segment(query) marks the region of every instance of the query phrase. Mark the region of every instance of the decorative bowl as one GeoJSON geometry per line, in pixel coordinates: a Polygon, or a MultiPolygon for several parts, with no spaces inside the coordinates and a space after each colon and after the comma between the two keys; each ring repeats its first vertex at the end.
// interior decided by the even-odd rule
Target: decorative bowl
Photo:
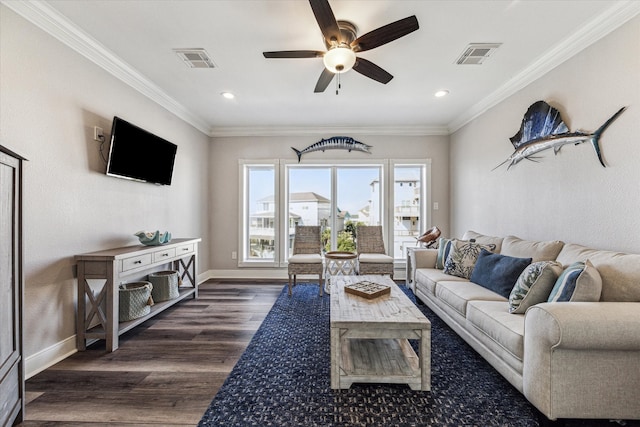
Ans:
{"type": "Polygon", "coordinates": [[[140,231],[134,234],[134,235],[138,237],[140,242],[144,245],[152,246],[156,246],[165,244],[171,242],[171,233],[167,231],[160,233],[160,231],[151,232],[145,231],[140,231]]]}

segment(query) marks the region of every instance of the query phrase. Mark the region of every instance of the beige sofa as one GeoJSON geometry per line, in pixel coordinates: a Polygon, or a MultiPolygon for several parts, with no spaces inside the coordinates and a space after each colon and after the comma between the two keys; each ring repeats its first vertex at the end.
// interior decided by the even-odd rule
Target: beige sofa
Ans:
{"type": "Polygon", "coordinates": [[[573,243],[525,241],[513,236],[502,238],[482,235],[469,230],[461,240],[475,239],[476,243],[497,245],[493,252],[514,257],[532,258],[533,262],[554,259],[565,267],[576,261],[589,260],[597,270],[602,281],[600,302],[543,302],[532,306],[523,314],[510,314],[507,298],[465,279],[449,275],[436,268],[437,249],[416,249],[413,254],[408,283],[418,298],[428,306],[544,414],[550,419],[569,418],[640,419],[640,255],[594,250],[573,243]]]}

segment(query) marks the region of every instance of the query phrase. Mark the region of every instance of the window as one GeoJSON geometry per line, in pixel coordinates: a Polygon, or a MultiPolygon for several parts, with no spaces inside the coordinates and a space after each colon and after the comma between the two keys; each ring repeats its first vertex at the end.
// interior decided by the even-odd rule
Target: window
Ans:
{"type": "Polygon", "coordinates": [[[430,165],[428,160],[413,161],[387,160],[339,165],[323,163],[301,165],[293,162],[273,160],[259,163],[241,161],[241,174],[243,197],[242,256],[239,266],[285,266],[292,249],[295,225],[320,225],[323,230],[323,250],[355,250],[355,226],[360,225],[383,225],[387,251],[400,264],[406,260],[407,248],[416,246],[416,239],[429,225],[427,214],[430,165]],[[394,183],[388,186],[384,182],[394,183]]]}
{"type": "Polygon", "coordinates": [[[331,169],[327,167],[303,167],[288,165],[286,169],[287,195],[287,211],[289,228],[287,238],[288,242],[285,260],[293,250],[293,240],[296,225],[316,226],[321,225],[324,231],[328,226],[331,213],[331,169]]]}
{"type": "Polygon", "coordinates": [[[382,165],[376,166],[336,166],[336,217],[335,234],[332,241],[332,249],[343,251],[355,251],[356,247],[354,238],[357,225],[380,225],[382,216],[379,190],[381,179],[382,165]]]}
{"type": "Polygon", "coordinates": [[[327,166],[323,165],[303,166],[292,164],[285,166],[287,187],[287,205],[288,223],[291,228],[288,233],[289,244],[284,259],[288,258],[292,248],[295,225],[321,225],[323,232],[323,246],[325,251],[336,250],[355,251],[355,227],[359,224],[380,224],[381,213],[379,187],[381,171],[381,166],[327,166]]]}
{"type": "Polygon", "coordinates": [[[426,180],[428,162],[417,163],[407,163],[395,161],[392,168],[394,186],[393,187],[393,198],[394,202],[393,209],[393,255],[396,260],[406,260],[407,248],[416,246],[416,238],[430,226],[426,221],[427,204],[425,198],[428,193],[425,189],[427,184],[426,180]]]}
{"type": "Polygon", "coordinates": [[[243,213],[242,230],[241,234],[242,238],[240,265],[255,265],[259,264],[276,265],[278,259],[277,255],[278,235],[276,227],[277,221],[277,188],[276,184],[277,170],[277,160],[270,164],[252,164],[241,161],[240,169],[241,173],[240,182],[243,189],[242,206],[241,212],[243,213]]]}

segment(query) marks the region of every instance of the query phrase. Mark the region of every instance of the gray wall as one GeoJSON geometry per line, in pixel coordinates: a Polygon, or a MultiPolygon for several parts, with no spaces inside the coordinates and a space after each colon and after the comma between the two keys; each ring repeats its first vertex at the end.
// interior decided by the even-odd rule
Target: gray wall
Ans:
{"type": "Polygon", "coordinates": [[[468,229],[491,235],[513,234],[527,239],[546,240],[557,239],[603,249],[640,252],[640,17],[636,17],[625,25],[585,50],[456,132],[451,137],[451,215],[452,235],[460,237],[468,229]],[[514,151],[508,138],[517,132],[524,114],[529,106],[537,100],[544,100],[559,109],[570,130],[584,129],[593,132],[623,105],[629,107],[605,132],[600,144],[607,168],[600,166],[591,144],[566,145],[556,157],[551,149],[542,154],[539,163],[524,160],[507,171],[506,166],[490,171],[514,151]]]}
{"type": "MultiPolygon", "coordinates": [[[[244,269],[244,273],[237,270],[237,261],[231,259],[231,251],[239,251],[239,201],[240,191],[238,179],[239,160],[278,159],[295,160],[296,156],[291,147],[302,149],[322,139],[333,136],[329,130],[327,134],[278,137],[235,137],[213,138],[210,154],[211,176],[210,224],[212,236],[212,275],[233,276],[251,275],[250,270],[244,269]]],[[[373,146],[371,153],[338,151],[315,152],[303,155],[303,162],[328,161],[335,159],[336,163],[352,160],[381,159],[431,159],[432,201],[439,203],[439,210],[431,212],[432,223],[437,225],[446,233],[449,228],[448,194],[449,176],[448,164],[449,146],[447,136],[372,136],[349,134],[360,141],[373,146]]],[[[286,277],[286,271],[275,274],[281,277],[286,277]]]]}
{"type": "Polygon", "coordinates": [[[25,324],[25,350],[28,373],[75,350],[75,315],[76,295],[74,254],[139,243],[133,233],[140,230],[170,230],[175,237],[202,237],[200,271],[209,270],[208,192],[208,160],[209,137],[196,130],[12,12],[4,6],[0,6],[0,142],[27,158],[24,182],[25,324]],[[93,141],[93,126],[98,125],[108,134],[114,114],[122,117],[177,144],[178,148],[173,185],[166,187],[109,177],[104,174],[105,165],[98,153],[99,143],[93,141]]]}

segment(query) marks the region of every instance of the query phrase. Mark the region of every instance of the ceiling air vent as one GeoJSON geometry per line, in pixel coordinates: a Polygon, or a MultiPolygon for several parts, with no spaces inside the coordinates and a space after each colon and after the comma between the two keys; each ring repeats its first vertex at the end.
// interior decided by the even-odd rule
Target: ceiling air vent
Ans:
{"type": "Polygon", "coordinates": [[[470,43],[466,48],[462,55],[458,59],[456,62],[458,64],[473,64],[477,65],[481,64],[487,58],[492,55],[495,50],[502,44],[500,43],[470,43]]]}
{"type": "Polygon", "coordinates": [[[207,53],[204,49],[174,49],[174,52],[183,60],[185,64],[191,68],[215,68],[216,66],[210,58],[207,53]]]}

